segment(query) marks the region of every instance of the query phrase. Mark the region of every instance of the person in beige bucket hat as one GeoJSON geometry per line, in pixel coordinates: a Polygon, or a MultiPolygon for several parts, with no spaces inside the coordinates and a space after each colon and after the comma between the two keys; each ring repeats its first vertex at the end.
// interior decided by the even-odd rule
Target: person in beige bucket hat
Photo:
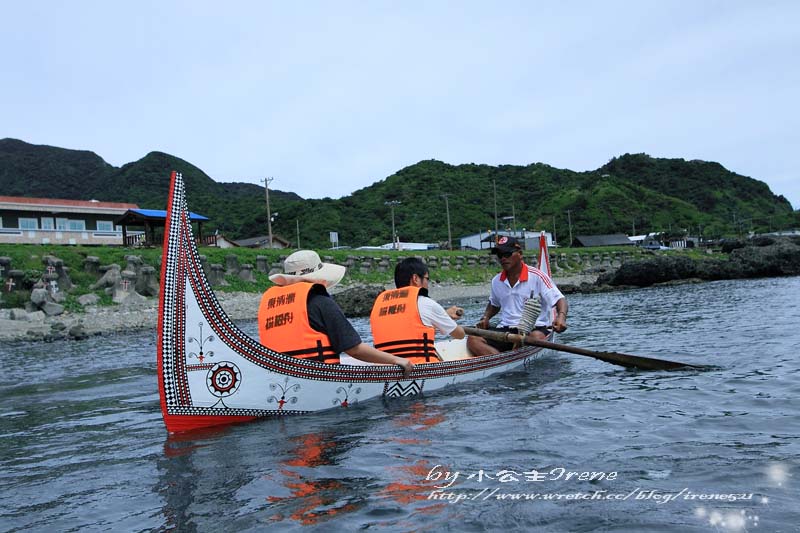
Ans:
{"type": "Polygon", "coordinates": [[[399,365],[402,369],[405,377],[409,377],[414,365],[407,359],[378,350],[363,342],[338,305],[326,291],[340,282],[347,269],[343,266],[322,262],[317,252],[310,250],[301,250],[291,254],[284,262],[283,268],[284,272],[271,275],[270,280],[276,285],[267,289],[262,296],[258,311],[259,337],[261,344],[281,353],[304,359],[333,364],[339,364],[339,354],[344,353],[365,362],[399,365]]]}
{"type": "Polygon", "coordinates": [[[330,289],[341,281],[346,271],[344,266],[322,262],[318,254],[312,250],[300,250],[292,254],[285,260],[283,265],[284,273],[273,274],[268,278],[275,284],[284,286],[300,281],[304,281],[323,284],[326,288],[330,289]]]}

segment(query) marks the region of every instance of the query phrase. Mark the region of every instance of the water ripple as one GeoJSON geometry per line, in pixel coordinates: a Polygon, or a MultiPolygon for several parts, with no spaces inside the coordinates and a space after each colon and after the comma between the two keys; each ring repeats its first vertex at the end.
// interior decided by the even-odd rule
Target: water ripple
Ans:
{"type": "MultiPolygon", "coordinates": [[[[241,531],[348,530],[372,528],[430,531],[526,530],[537,531],[706,531],[710,517],[735,512],[746,519],[758,516],[761,531],[795,530],[798,487],[800,364],[795,352],[800,340],[800,278],[716,282],[682,287],[661,287],[607,294],[570,296],[572,326],[558,341],[578,346],[714,365],[707,371],[634,372],[581,356],[550,352],[530,368],[411,399],[365,402],[344,410],[283,420],[267,420],[176,438],[166,438],[159,409],[155,375],[155,347],[152,332],[68,342],[1,346],[0,355],[9,378],[0,384],[0,488],[7,497],[0,500],[0,520],[8,530],[232,530],[241,531]],[[525,473],[562,471],[615,473],[615,479],[525,481],[525,473]],[[496,489],[494,496],[459,502],[436,497],[438,482],[430,473],[444,471],[460,475],[444,492],[471,496],[496,489]],[[652,494],[677,494],[684,490],[696,494],[752,494],[752,500],[728,501],[685,499],[660,504],[652,494]],[[542,494],[632,494],[631,499],[545,499],[542,494]],[[519,481],[498,481],[499,471],[516,471],[519,481]],[[755,324],[764,314],[764,300],[769,300],[769,321],[755,324]]],[[[467,320],[475,320],[484,304],[467,306],[467,320]]],[[[255,335],[254,320],[239,325],[255,335]]],[[[356,326],[366,335],[368,322],[359,319],[356,326]]]]}

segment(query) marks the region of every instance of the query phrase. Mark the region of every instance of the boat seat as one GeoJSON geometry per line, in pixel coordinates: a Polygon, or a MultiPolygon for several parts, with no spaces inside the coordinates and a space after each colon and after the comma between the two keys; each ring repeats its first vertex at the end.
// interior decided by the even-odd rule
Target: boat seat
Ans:
{"type": "Polygon", "coordinates": [[[466,338],[460,339],[452,339],[436,342],[435,347],[443,361],[452,361],[471,358],[471,355],[467,347],[466,338]]]}

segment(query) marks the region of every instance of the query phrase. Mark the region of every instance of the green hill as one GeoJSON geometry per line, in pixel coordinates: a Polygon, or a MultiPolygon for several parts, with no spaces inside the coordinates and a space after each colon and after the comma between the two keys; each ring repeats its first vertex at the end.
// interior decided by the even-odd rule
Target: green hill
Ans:
{"type": "Polygon", "coordinates": [[[65,149],[56,147],[32,145],[19,140],[6,138],[0,140],[0,183],[3,195],[14,196],[28,196],[44,198],[77,199],[90,199],[82,195],[83,189],[96,190],[103,178],[115,168],[92,152],[65,149]]]}
{"type": "MultiPolygon", "coordinates": [[[[32,145],[13,139],[1,139],[0,144],[0,185],[6,195],[88,200],[92,199],[136,203],[142,208],[165,209],[169,187],[170,171],[176,170],[182,173],[191,198],[191,209],[212,219],[211,229],[218,228],[233,238],[247,237],[255,213],[265,211],[264,188],[254,184],[244,183],[217,183],[197,167],[179,158],[160,152],[151,152],[141,159],[118,168],[107,163],[93,152],[32,145]]],[[[271,191],[271,200],[303,201],[301,197],[293,193],[271,191]]]]}
{"type": "Polygon", "coordinates": [[[657,192],[683,201],[696,208],[712,233],[721,234],[726,232],[725,228],[729,226],[737,231],[753,229],[768,230],[796,224],[797,217],[793,213],[791,204],[782,196],[773,195],[766,183],[728,171],[719,163],[694,160],[688,161],[681,159],[656,159],[643,154],[627,154],[612,160],[598,170],[657,192]]]}
{"type": "MultiPolygon", "coordinates": [[[[499,226],[554,231],[561,242],[566,243],[571,223],[572,235],[661,231],[677,233],[685,230],[713,237],[796,226],[800,221],[786,198],[774,195],[765,183],[730,172],[718,163],[653,158],[643,154],[627,154],[614,158],[596,171],[578,172],[537,163],[525,166],[451,165],[435,160],[421,161],[346,197],[305,200],[293,193],[270,190],[271,211],[277,215],[272,231],[294,242],[299,224],[301,246],[327,248],[329,231],[338,231],[340,244],[353,246],[383,244],[391,240],[391,216],[386,201],[399,201],[395,208],[395,225],[402,241],[443,242],[448,238],[444,195],[447,194],[454,245],[459,237],[495,227],[495,187],[499,226]]],[[[179,170],[184,176],[190,208],[211,218],[210,229],[217,228],[233,239],[266,234],[266,211],[263,186],[245,183],[218,183],[192,164],[162,152],[152,152],[139,160],[116,169],[92,152],[31,145],[12,138],[0,140],[0,185],[5,194],[12,195],[133,202],[145,208],[165,208],[170,170],[179,170]]]]}

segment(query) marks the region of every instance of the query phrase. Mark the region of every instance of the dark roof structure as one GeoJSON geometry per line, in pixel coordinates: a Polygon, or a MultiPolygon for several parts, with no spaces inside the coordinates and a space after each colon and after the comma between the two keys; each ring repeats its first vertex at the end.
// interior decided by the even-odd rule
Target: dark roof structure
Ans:
{"type": "MultiPolygon", "coordinates": [[[[122,226],[122,236],[123,246],[154,246],[159,244],[164,236],[160,228],[165,227],[166,221],[166,210],[140,209],[129,209],[114,221],[116,225],[122,226]],[[146,229],[143,234],[128,236],[127,231],[127,226],[142,227],[146,229]],[[160,235],[155,232],[158,228],[160,235]]],[[[189,214],[190,222],[196,222],[198,226],[198,242],[209,245],[208,239],[204,239],[202,233],[202,224],[210,219],[202,215],[190,212],[189,214]]],[[[209,238],[215,243],[217,237],[213,235],[209,238]]]]}
{"type": "MultiPolygon", "coordinates": [[[[235,242],[238,246],[252,248],[268,248],[269,238],[268,236],[259,236],[250,238],[236,240],[235,242]]],[[[290,243],[285,239],[277,235],[273,235],[272,239],[274,243],[280,244],[282,248],[288,247],[290,243]]]]}
{"type": "Polygon", "coordinates": [[[606,235],[579,235],[575,237],[575,246],[591,247],[632,245],[634,244],[625,234],[610,234],[606,235]]]}

